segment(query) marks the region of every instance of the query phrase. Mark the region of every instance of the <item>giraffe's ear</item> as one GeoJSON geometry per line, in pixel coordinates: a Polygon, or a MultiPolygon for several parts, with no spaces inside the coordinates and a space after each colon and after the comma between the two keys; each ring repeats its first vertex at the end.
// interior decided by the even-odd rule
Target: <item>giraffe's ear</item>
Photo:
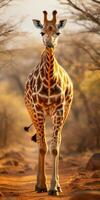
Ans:
{"type": "Polygon", "coordinates": [[[41,20],[32,19],[34,20],[32,20],[35,27],[41,29],[43,28],[43,26],[40,21],[41,20]]]}
{"type": "Polygon", "coordinates": [[[63,19],[65,20],[60,20],[57,26],[58,28],[59,29],[64,28],[65,24],[66,26],[67,19],[63,19]]]}

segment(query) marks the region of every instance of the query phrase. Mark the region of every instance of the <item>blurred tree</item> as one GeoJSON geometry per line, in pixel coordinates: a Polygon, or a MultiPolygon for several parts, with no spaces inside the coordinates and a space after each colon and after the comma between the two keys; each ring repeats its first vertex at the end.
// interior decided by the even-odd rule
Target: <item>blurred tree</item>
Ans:
{"type": "Polygon", "coordinates": [[[95,70],[100,70],[100,43],[97,44],[99,44],[98,46],[93,43],[93,37],[91,34],[95,34],[95,37],[97,37],[99,41],[100,39],[100,1],[96,0],[90,0],[84,1],[76,0],[78,1],[72,0],[60,0],[60,3],[63,5],[68,7],[70,11],[71,18],[74,23],[84,27],[84,29],[82,29],[81,28],[80,33],[91,33],[90,37],[86,38],[85,36],[83,40],[76,41],[75,39],[73,42],[75,44],[80,48],[87,54],[89,55],[91,60],[92,60],[94,64],[91,68],[90,66],[89,69],[94,71],[95,70]],[[91,37],[92,39],[92,40],[90,39],[91,37]]]}
{"type": "MultiPolygon", "coordinates": [[[[0,43],[3,43],[5,38],[9,36],[10,33],[14,31],[14,25],[10,25],[8,22],[8,19],[6,22],[2,22],[2,19],[0,22],[0,43]]],[[[14,0],[0,0],[0,15],[2,11],[3,12],[5,7],[6,7],[11,4],[11,2],[14,0]]]]}
{"type": "MultiPolygon", "coordinates": [[[[72,124],[74,123],[79,132],[76,133],[76,138],[78,138],[76,147],[77,146],[76,151],[81,152],[88,149],[100,148],[100,130],[99,121],[100,117],[99,106],[100,105],[99,101],[100,95],[98,95],[98,91],[100,84],[100,77],[98,71],[94,71],[94,73],[91,71],[87,70],[87,64],[90,68],[91,67],[93,61],[90,62],[90,58],[88,54],[83,53],[83,49],[79,48],[78,47],[75,43],[80,42],[78,41],[83,42],[82,37],[77,38],[76,35],[71,36],[71,37],[66,34],[60,42],[59,46],[59,50],[57,50],[57,54],[60,59],[61,64],[66,70],[70,75],[74,84],[74,99],[73,103],[72,110],[71,110],[74,117],[74,119],[72,124]],[[88,75],[91,74],[91,76],[88,75]],[[66,44],[66,49],[65,47],[66,44]]],[[[74,130],[70,128],[70,133],[74,133],[75,128],[74,126],[74,130]]]]}
{"type": "MultiPolygon", "coordinates": [[[[100,37],[100,1],[96,0],[89,0],[85,1],[75,0],[59,0],[60,4],[64,6],[63,8],[66,12],[66,16],[69,9],[69,18],[71,22],[81,27],[77,31],[73,31],[69,37],[67,33],[62,42],[67,44],[67,48],[73,49],[67,55],[64,51],[62,56],[65,61],[67,69],[71,75],[72,79],[74,83],[74,90],[75,90],[74,94],[75,96],[73,104],[73,114],[78,117],[80,123],[81,123],[80,118],[83,120],[83,125],[85,122],[84,128],[81,132],[79,141],[77,145],[77,150],[82,151],[87,148],[91,148],[91,149],[95,148],[100,149],[100,127],[99,123],[100,117],[99,107],[100,105],[99,101],[100,95],[99,96],[98,91],[100,84],[98,70],[100,70],[100,41],[99,43],[100,37]],[[91,75],[89,80],[86,74],[88,74],[89,70],[94,71],[93,76],[91,75]],[[84,116],[86,116],[88,124],[86,122],[84,116]],[[84,104],[79,104],[81,100],[84,104]],[[92,82],[92,77],[95,81],[92,82]],[[81,110],[82,112],[83,115],[81,115],[81,110]],[[84,88],[86,86],[87,90],[84,88]],[[77,94],[79,95],[77,99],[77,94]],[[86,110],[83,110],[83,106],[84,108],[86,110]],[[84,85],[84,87],[81,86],[84,85]],[[83,146],[82,144],[83,141],[83,146]]],[[[76,120],[77,122],[77,117],[76,120]]]]}
{"type": "Polygon", "coordinates": [[[14,0],[0,0],[0,18],[1,16],[0,23],[0,50],[1,48],[0,53],[2,53],[2,48],[3,48],[5,43],[9,40],[10,40],[15,37],[16,37],[16,35],[18,36],[20,34],[18,30],[17,29],[20,24],[25,20],[25,19],[24,15],[21,19],[16,22],[14,22],[14,17],[12,21],[10,18],[10,20],[6,18],[6,14],[4,20],[2,16],[2,15],[6,10],[8,6],[12,6],[12,2],[16,1],[14,0]]]}
{"type": "Polygon", "coordinates": [[[26,111],[24,106],[23,105],[23,100],[20,95],[16,94],[16,92],[10,90],[10,83],[7,81],[2,80],[0,83],[0,89],[1,93],[0,98],[0,135],[0,147],[4,147],[12,145],[16,143],[17,144],[23,144],[21,143],[25,142],[25,136],[23,128],[27,121],[28,119],[26,114],[25,116],[26,111]]]}
{"type": "Polygon", "coordinates": [[[75,22],[79,23],[81,21],[80,25],[81,25],[85,27],[87,31],[92,32],[98,34],[100,34],[100,1],[98,0],[89,0],[85,1],[81,0],[83,1],[77,0],[78,1],[74,0],[60,0],[60,3],[64,5],[70,6],[72,9],[70,11],[74,20],[75,20],[75,22]],[[84,22],[85,20],[85,24],[84,22]]]}
{"type": "Polygon", "coordinates": [[[2,8],[8,5],[12,0],[0,0],[0,8],[2,8]]]}

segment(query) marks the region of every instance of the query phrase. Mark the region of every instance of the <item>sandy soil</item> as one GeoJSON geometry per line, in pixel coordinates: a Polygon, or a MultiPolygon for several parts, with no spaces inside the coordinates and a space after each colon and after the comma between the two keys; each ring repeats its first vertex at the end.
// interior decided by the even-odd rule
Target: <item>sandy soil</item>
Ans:
{"type": "MultiPolygon", "coordinates": [[[[34,191],[36,180],[37,156],[34,152],[32,153],[27,151],[26,155],[21,150],[17,150],[17,151],[9,149],[9,150],[4,151],[3,149],[0,153],[0,200],[38,200],[51,200],[55,199],[70,200],[100,200],[100,170],[93,171],[89,171],[85,170],[85,166],[90,156],[90,154],[89,153],[82,155],[72,155],[68,156],[60,157],[60,183],[62,187],[63,193],[58,197],[52,197],[47,195],[47,193],[37,193],[34,191]]],[[[49,187],[50,182],[51,162],[49,155],[48,154],[46,162],[47,182],[49,187]]]]}

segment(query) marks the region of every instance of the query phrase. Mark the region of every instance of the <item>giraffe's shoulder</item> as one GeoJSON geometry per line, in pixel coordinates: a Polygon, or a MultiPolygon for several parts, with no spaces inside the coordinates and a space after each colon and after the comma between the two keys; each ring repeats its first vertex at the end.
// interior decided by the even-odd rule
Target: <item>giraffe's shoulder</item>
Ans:
{"type": "Polygon", "coordinates": [[[62,81],[64,81],[64,84],[67,84],[68,80],[68,75],[64,68],[63,67],[59,65],[59,75],[62,81]]]}
{"type": "Polygon", "coordinates": [[[61,76],[63,76],[64,79],[67,80],[67,84],[69,82],[72,86],[73,84],[71,78],[67,72],[63,67],[59,65],[59,69],[61,76]]]}
{"type": "Polygon", "coordinates": [[[34,78],[36,78],[38,76],[40,69],[40,64],[39,64],[37,65],[33,68],[33,69],[32,73],[34,78]]]}
{"type": "Polygon", "coordinates": [[[62,75],[67,76],[68,74],[64,68],[62,68],[64,67],[60,65],[58,66],[59,68],[59,73],[62,75]]]}
{"type": "Polygon", "coordinates": [[[34,67],[32,71],[32,72],[29,73],[27,79],[26,80],[25,87],[25,91],[29,90],[30,88],[32,91],[33,86],[35,85],[37,74],[39,67],[38,65],[34,67]]]}
{"type": "Polygon", "coordinates": [[[28,75],[26,83],[31,82],[29,81],[35,80],[39,73],[39,65],[40,64],[36,65],[33,69],[28,75]]]}
{"type": "Polygon", "coordinates": [[[59,72],[61,80],[61,84],[64,92],[65,92],[65,96],[68,95],[69,92],[70,94],[73,93],[73,83],[69,75],[63,67],[59,65],[59,72]]]}

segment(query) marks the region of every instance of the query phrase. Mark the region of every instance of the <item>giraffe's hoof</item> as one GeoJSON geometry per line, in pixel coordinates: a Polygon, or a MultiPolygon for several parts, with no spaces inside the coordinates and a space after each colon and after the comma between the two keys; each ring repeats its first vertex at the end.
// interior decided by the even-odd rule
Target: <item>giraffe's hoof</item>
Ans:
{"type": "Polygon", "coordinates": [[[59,193],[62,193],[63,192],[60,186],[58,186],[57,189],[59,193]]]}
{"type": "Polygon", "coordinates": [[[35,191],[39,192],[37,193],[47,192],[47,188],[43,188],[39,187],[36,185],[35,187],[35,191]]]}
{"type": "Polygon", "coordinates": [[[59,196],[59,194],[58,190],[49,190],[48,195],[57,196],[59,196]]]}

